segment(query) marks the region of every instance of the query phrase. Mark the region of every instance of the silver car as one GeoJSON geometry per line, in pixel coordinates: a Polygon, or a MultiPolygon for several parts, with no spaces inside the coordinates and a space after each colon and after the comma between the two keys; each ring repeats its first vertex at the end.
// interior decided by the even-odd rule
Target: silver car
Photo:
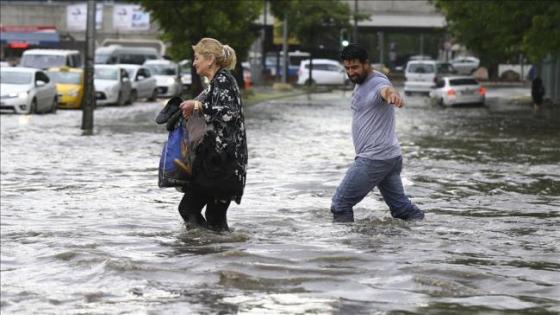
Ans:
{"type": "Polygon", "coordinates": [[[182,86],[183,86],[181,82],[179,65],[171,61],[167,60],[159,59],[161,60],[147,60],[143,65],[150,70],[152,74],[156,79],[157,88],[159,97],[169,97],[180,96],[182,92],[182,86]]]}
{"type": "Polygon", "coordinates": [[[470,56],[466,56],[462,57],[458,57],[454,59],[450,62],[457,71],[461,74],[467,74],[469,75],[473,73],[478,68],[480,64],[480,60],[478,58],[470,56]]]}
{"type": "Polygon", "coordinates": [[[38,112],[55,112],[58,107],[56,86],[50,79],[46,73],[41,70],[33,68],[17,67],[0,67],[0,111],[9,110],[18,113],[30,114],[38,112]]]}
{"type": "Polygon", "coordinates": [[[94,79],[96,102],[97,105],[103,105],[110,104],[123,105],[131,102],[131,96],[132,86],[127,71],[117,65],[95,65],[95,72],[94,79]]]}
{"type": "Polygon", "coordinates": [[[150,101],[156,100],[158,92],[157,91],[156,80],[154,76],[152,76],[150,70],[143,66],[132,64],[120,64],[119,66],[125,69],[128,73],[128,75],[131,80],[132,90],[130,99],[133,104],[138,98],[145,98],[150,101]]]}
{"type": "Polygon", "coordinates": [[[458,104],[477,104],[484,105],[486,90],[473,76],[444,76],[437,78],[435,87],[430,92],[430,98],[432,102],[444,106],[450,106],[458,104]]]}

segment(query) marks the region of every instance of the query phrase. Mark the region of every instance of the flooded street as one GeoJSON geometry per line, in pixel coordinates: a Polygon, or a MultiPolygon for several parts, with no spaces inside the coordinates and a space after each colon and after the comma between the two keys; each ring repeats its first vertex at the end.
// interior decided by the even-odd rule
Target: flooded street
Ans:
{"type": "Polygon", "coordinates": [[[174,314],[554,314],[560,313],[560,116],[547,114],[536,118],[529,107],[494,105],[482,107],[442,108],[431,106],[420,97],[411,97],[406,107],[397,111],[397,132],[404,154],[403,180],[407,194],[426,212],[426,221],[410,223],[392,219],[377,189],[355,208],[355,224],[333,224],[329,208],[332,196],[354,156],[350,132],[349,91],[270,101],[245,108],[249,151],[248,181],[242,203],[230,206],[228,218],[233,232],[221,234],[198,230],[186,230],[176,208],[182,196],[177,190],[157,188],[157,166],[166,131],[152,121],[162,105],[154,103],[138,103],[132,106],[101,108],[95,112],[95,136],[81,136],[81,111],[60,111],[55,115],[1,115],[1,313],[174,314]]]}

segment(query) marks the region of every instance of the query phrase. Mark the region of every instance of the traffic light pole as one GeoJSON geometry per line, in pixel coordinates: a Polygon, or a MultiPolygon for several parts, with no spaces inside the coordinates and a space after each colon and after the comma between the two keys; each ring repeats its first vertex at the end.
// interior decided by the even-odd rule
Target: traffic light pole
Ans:
{"type": "Polygon", "coordinates": [[[84,80],[85,89],[84,90],[84,98],[82,101],[82,125],[83,135],[93,135],[93,114],[95,103],[94,74],[94,62],[95,28],[96,5],[94,0],[87,0],[87,6],[86,39],[85,37],[86,44],[85,57],[84,80]]]}

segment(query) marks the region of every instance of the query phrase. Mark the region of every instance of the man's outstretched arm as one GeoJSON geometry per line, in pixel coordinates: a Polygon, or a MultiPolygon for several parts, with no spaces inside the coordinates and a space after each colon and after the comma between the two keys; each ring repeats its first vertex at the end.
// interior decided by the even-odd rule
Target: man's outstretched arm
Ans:
{"type": "Polygon", "coordinates": [[[404,106],[404,101],[403,99],[397,91],[392,87],[387,86],[382,88],[380,93],[382,98],[388,103],[393,105],[398,108],[404,106]]]}

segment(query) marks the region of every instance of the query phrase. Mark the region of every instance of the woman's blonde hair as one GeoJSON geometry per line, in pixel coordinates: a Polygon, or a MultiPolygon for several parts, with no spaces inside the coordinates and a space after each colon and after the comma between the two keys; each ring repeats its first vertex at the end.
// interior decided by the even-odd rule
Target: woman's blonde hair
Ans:
{"type": "Polygon", "coordinates": [[[215,59],[218,66],[225,68],[229,70],[234,70],[236,63],[236,54],[234,49],[228,45],[224,45],[216,39],[210,38],[203,38],[194,46],[192,46],[194,52],[205,56],[214,55],[215,59]]]}

